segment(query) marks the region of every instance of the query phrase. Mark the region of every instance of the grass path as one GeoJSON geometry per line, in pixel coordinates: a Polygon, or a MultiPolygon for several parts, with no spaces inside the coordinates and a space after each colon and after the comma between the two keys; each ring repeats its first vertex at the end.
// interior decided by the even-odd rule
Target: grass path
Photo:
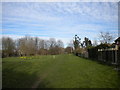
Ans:
{"type": "Polygon", "coordinates": [[[62,63],[62,61],[60,60],[56,62],[56,60],[60,57],[53,55],[52,57],[55,63],[54,63],[50,66],[48,68],[43,74],[39,79],[38,77],[38,79],[34,84],[32,87],[33,88],[40,88],[38,87],[41,82],[43,82],[44,79],[51,73],[56,69],[54,68],[59,68],[56,66],[60,66],[58,65],[62,63]]]}
{"type": "MultiPolygon", "coordinates": [[[[33,84],[32,88],[38,88],[39,85],[42,81],[43,83],[43,81],[49,74],[50,73],[54,70],[55,67],[56,69],[56,65],[59,63],[55,64],[49,67],[48,68],[42,75],[39,79],[38,77],[38,80],[33,84]]],[[[55,56],[53,56],[53,61],[55,58],[55,56]]]]}
{"type": "Polygon", "coordinates": [[[4,58],[3,61],[3,87],[13,87],[17,88],[21,87],[28,88],[51,88],[114,88],[119,87],[118,84],[118,74],[113,68],[113,67],[108,66],[97,63],[97,62],[85,59],[72,55],[56,55],[55,58],[51,55],[47,55],[49,56],[42,56],[30,57],[33,59],[22,60],[24,59],[18,58],[13,58],[15,57],[8,58],[4,58]]]}

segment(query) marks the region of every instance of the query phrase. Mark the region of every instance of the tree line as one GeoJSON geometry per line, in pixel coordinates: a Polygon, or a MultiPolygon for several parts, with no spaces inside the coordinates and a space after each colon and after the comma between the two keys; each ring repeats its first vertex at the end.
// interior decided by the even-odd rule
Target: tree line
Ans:
{"type": "MultiPolygon", "coordinates": [[[[22,56],[39,55],[53,55],[67,53],[82,53],[88,49],[89,48],[94,46],[95,45],[89,38],[85,37],[83,41],[81,41],[81,37],[80,39],[76,34],[74,37],[74,40],[71,40],[68,44],[66,48],[64,48],[64,42],[63,44],[62,40],[56,40],[55,38],[51,38],[48,40],[41,39],[37,37],[35,37],[25,36],[25,37],[14,40],[12,38],[8,37],[2,37],[2,57],[17,56],[22,56]]],[[[101,32],[100,35],[100,40],[101,44],[105,44],[109,43],[112,39],[112,37],[109,33],[105,33],[101,32]]],[[[96,40],[95,44],[97,45],[98,45],[96,40]]]]}
{"type": "MultiPolygon", "coordinates": [[[[79,40],[76,40],[80,38],[76,35],[75,36],[75,41],[73,40],[71,40],[68,44],[66,48],[64,48],[64,42],[63,44],[62,40],[56,40],[55,38],[51,38],[48,40],[41,39],[37,37],[34,37],[26,36],[22,38],[15,40],[11,39],[13,38],[7,37],[2,37],[2,57],[18,56],[23,56],[38,55],[53,55],[67,53],[72,53],[77,51],[77,50],[79,51],[80,49],[79,42],[80,44],[79,40]]],[[[92,46],[91,40],[89,40],[89,39],[85,37],[83,43],[81,43],[82,48],[89,46],[89,45],[92,46]]]]}
{"type": "Polygon", "coordinates": [[[2,57],[15,56],[26,56],[39,54],[40,55],[45,55],[52,54],[50,55],[56,54],[60,54],[64,53],[64,43],[60,40],[55,40],[55,38],[51,38],[48,40],[41,39],[37,37],[35,37],[25,36],[25,37],[15,40],[11,39],[13,38],[7,37],[2,37],[2,57]]]}
{"type": "MultiPolygon", "coordinates": [[[[83,42],[82,40],[81,42],[81,38],[77,35],[76,34],[73,41],[74,47],[74,52],[73,50],[74,54],[78,55],[79,54],[83,54],[89,51],[90,50],[96,49],[95,50],[97,51],[99,49],[114,48],[115,48],[115,43],[112,43],[111,45],[112,40],[113,42],[114,37],[112,36],[113,35],[108,32],[100,32],[98,36],[99,40],[99,44],[98,45],[98,41],[94,41],[92,44],[92,42],[89,38],[85,37],[83,42]]],[[[93,52],[91,53],[95,53],[97,52],[93,52]]]]}

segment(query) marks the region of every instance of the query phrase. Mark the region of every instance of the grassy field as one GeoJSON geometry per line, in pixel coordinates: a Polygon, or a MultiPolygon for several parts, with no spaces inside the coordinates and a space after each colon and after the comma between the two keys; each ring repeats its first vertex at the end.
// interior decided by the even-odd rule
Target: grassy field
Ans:
{"type": "Polygon", "coordinates": [[[3,88],[115,88],[119,86],[118,83],[118,75],[117,71],[115,71],[113,67],[108,66],[97,63],[97,62],[86,59],[81,58],[73,55],[69,55],[65,54],[67,55],[61,55],[51,56],[53,55],[43,56],[25,57],[19,58],[21,57],[14,57],[4,58],[2,62],[3,64],[2,71],[3,69],[2,76],[3,80],[2,85],[3,83],[3,88]]]}

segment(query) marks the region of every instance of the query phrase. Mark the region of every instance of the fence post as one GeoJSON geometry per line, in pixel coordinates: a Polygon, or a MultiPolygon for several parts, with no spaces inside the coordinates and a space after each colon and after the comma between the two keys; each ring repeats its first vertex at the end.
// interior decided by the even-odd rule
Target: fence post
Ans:
{"type": "Polygon", "coordinates": [[[114,50],[112,48],[112,63],[114,63],[114,50]]]}
{"type": "Polygon", "coordinates": [[[117,65],[117,50],[115,50],[115,62],[117,65]]]}

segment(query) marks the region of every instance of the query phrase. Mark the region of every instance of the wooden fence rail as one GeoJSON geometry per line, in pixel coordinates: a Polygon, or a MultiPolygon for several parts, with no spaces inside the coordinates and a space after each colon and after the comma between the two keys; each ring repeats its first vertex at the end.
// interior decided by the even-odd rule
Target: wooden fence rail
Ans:
{"type": "Polygon", "coordinates": [[[79,57],[83,56],[81,57],[92,59],[97,61],[104,62],[106,64],[114,65],[118,67],[119,71],[120,69],[120,37],[118,37],[115,41],[114,45],[113,43],[114,47],[115,48],[109,48],[105,49],[106,47],[103,49],[103,46],[101,50],[100,48],[102,47],[100,45],[96,47],[88,49],[87,52],[86,54],[86,52],[81,54],[77,53],[77,56],[81,56],[79,57]]]}
{"type": "Polygon", "coordinates": [[[106,50],[102,51],[98,51],[98,60],[101,61],[112,64],[117,63],[118,63],[118,56],[119,58],[118,50],[106,50]]]}
{"type": "Polygon", "coordinates": [[[98,61],[103,62],[110,65],[116,65],[120,70],[120,49],[118,50],[114,49],[110,48],[112,49],[92,49],[88,50],[88,58],[93,59],[98,61]]]}

